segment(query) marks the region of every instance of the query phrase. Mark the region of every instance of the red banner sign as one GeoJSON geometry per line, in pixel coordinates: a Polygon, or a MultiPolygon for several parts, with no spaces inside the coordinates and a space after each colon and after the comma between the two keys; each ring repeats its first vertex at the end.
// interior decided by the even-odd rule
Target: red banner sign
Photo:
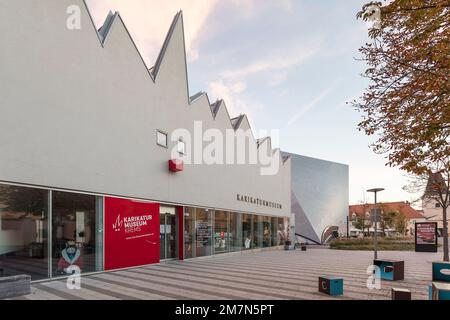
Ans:
{"type": "Polygon", "coordinates": [[[105,241],[104,245],[105,259],[105,270],[115,269],[155,263],[159,262],[160,258],[159,211],[159,203],[154,203],[128,200],[124,199],[105,197],[105,241]]]}

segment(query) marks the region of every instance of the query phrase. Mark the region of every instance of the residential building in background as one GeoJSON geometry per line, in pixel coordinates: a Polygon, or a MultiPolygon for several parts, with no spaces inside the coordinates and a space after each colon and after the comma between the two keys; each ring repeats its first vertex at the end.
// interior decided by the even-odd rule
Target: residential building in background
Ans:
{"type": "MultiPolygon", "coordinates": [[[[433,174],[435,175],[430,176],[427,182],[424,193],[422,196],[422,209],[424,217],[430,222],[436,222],[438,230],[439,235],[442,236],[443,232],[443,209],[440,203],[434,199],[433,195],[433,191],[435,187],[433,187],[433,183],[437,183],[434,181],[445,184],[445,180],[443,179],[442,175],[438,174],[433,174]]],[[[439,195],[434,194],[435,197],[439,195]]]]}
{"type": "MultiPolygon", "coordinates": [[[[426,221],[425,217],[421,214],[420,210],[414,209],[409,202],[403,202],[387,202],[379,203],[375,206],[374,204],[364,204],[350,205],[348,209],[349,229],[349,236],[354,237],[365,235],[373,235],[375,229],[374,222],[371,221],[371,210],[376,207],[381,209],[382,215],[389,214],[400,214],[405,218],[406,222],[405,234],[410,235],[414,235],[415,222],[422,222],[426,221]],[[364,230],[360,227],[364,224],[364,230]],[[359,222],[360,226],[356,227],[359,222]]],[[[387,225],[383,227],[383,223],[379,222],[378,225],[378,233],[384,233],[392,236],[399,234],[394,225],[387,225]]]]}

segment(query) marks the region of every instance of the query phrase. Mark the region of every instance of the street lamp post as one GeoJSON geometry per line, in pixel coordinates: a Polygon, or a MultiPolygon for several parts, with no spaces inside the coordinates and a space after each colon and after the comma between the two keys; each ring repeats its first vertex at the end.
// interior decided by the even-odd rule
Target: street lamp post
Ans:
{"type": "Polygon", "coordinates": [[[374,232],[374,259],[377,259],[377,236],[379,212],[375,209],[377,209],[377,192],[380,192],[384,190],[384,188],[375,188],[367,190],[367,192],[373,192],[374,194],[374,210],[372,216],[375,223],[374,232]]]}

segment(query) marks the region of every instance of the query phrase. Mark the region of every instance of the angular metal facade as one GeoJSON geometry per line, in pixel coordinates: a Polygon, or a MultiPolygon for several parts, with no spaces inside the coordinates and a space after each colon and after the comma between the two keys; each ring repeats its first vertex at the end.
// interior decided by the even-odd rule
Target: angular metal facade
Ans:
{"type": "Polygon", "coordinates": [[[291,182],[292,191],[291,200],[292,204],[291,209],[295,214],[296,234],[314,242],[320,243],[323,230],[328,226],[337,224],[346,217],[348,211],[349,197],[349,169],[348,165],[323,160],[289,153],[283,152],[283,156],[291,156],[291,182]]]}

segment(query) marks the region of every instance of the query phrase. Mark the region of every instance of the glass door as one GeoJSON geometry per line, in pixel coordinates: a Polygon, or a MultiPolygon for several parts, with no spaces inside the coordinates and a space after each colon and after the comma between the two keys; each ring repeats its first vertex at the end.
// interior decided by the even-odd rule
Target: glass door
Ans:
{"type": "Polygon", "coordinates": [[[167,207],[161,206],[160,213],[160,260],[173,259],[177,258],[176,243],[176,225],[177,227],[176,211],[174,207],[167,207]]]}

